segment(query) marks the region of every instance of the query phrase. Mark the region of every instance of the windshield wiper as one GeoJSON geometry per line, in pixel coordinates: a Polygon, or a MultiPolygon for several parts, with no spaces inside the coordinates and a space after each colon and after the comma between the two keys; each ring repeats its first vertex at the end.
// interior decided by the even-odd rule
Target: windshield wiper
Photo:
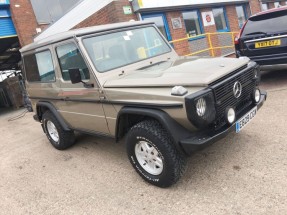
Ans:
{"type": "Polygon", "coordinates": [[[160,64],[168,62],[166,61],[161,61],[156,63],[153,64],[153,63],[147,66],[143,67],[137,70],[144,70],[151,67],[160,65],[160,64]]]}
{"type": "Polygon", "coordinates": [[[259,32],[254,32],[246,34],[244,35],[255,35],[260,34],[267,35],[267,33],[266,32],[262,32],[258,31],[259,32]]]}

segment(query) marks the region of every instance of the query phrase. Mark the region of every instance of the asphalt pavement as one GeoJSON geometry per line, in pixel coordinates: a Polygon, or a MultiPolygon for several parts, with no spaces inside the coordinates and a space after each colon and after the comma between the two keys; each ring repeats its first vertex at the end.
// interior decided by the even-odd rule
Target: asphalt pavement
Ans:
{"type": "Polygon", "coordinates": [[[52,147],[42,131],[40,124],[34,121],[31,113],[12,121],[7,120],[20,114],[25,110],[0,112],[0,214],[98,214],[194,214],[198,215],[211,214],[266,214],[283,215],[287,214],[287,88],[287,71],[263,72],[261,88],[268,90],[268,99],[255,118],[238,134],[232,133],[222,140],[190,157],[188,161],[188,167],[184,175],[177,184],[167,189],[157,188],[143,181],[133,169],[126,156],[124,143],[116,144],[111,139],[82,135],[77,135],[77,143],[70,149],[63,151],[58,151],[52,147]]]}

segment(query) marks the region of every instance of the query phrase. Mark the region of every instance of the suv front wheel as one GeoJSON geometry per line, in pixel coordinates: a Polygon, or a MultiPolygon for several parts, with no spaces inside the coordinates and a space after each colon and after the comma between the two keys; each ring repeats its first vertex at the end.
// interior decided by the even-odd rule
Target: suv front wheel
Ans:
{"type": "Polygon", "coordinates": [[[132,127],[127,136],[127,152],[129,159],[131,163],[135,169],[143,179],[152,184],[159,187],[168,187],[177,182],[183,173],[185,169],[186,161],[186,157],[176,149],[170,136],[162,127],[158,121],[152,120],[147,120],[139,123],[132,127]]]}
{"type": "Polygon", "coordinates": [[[59,150],[63,150],[66,149],[74,144],[75,140],[74,132],[72,131],[65,131],[60,124],[56,118],[50,111],[46,111],[43,115],[42,120],[45,132],[50,142],[55,148],[59,150]]]}

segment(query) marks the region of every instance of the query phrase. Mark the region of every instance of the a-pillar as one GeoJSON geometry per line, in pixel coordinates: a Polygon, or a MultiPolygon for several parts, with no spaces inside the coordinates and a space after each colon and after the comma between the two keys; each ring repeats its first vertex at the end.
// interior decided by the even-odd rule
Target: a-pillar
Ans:
{"type": "MultiPolygon", "coordinates": [[[[172,40],[176,40],[186,38],[187,36],[183,18],[182,16],[182,12],[176,11],[174,12],[167,12],[166,15],[167,20],[171,35],[172,39],[172,40]],[[181,22],[181,27],[174,29],[173,25],[172,24],[172,19],[174,19],[175,18],[180,18],[181,22]]],[[[187,39],[185,40],[181,40],[183,41],[173,43],[174,48],[176,51],[178,55],[182,56],[187,55],[191,53],[191,51],[188,40],[187,39]]]]}

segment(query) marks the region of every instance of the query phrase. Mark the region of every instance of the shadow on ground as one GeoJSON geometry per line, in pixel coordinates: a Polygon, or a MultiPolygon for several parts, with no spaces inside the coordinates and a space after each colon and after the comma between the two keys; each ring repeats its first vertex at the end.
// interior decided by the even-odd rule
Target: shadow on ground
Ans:
{"type": "Polygon", "coordinates": [[[277,70],[273,71],[269,70],[271,71],[262,71],[261,88],[267,90],[277,89],[281,89],[285,87],[287,87],[287,71],[285,70],[277,70]]]}

